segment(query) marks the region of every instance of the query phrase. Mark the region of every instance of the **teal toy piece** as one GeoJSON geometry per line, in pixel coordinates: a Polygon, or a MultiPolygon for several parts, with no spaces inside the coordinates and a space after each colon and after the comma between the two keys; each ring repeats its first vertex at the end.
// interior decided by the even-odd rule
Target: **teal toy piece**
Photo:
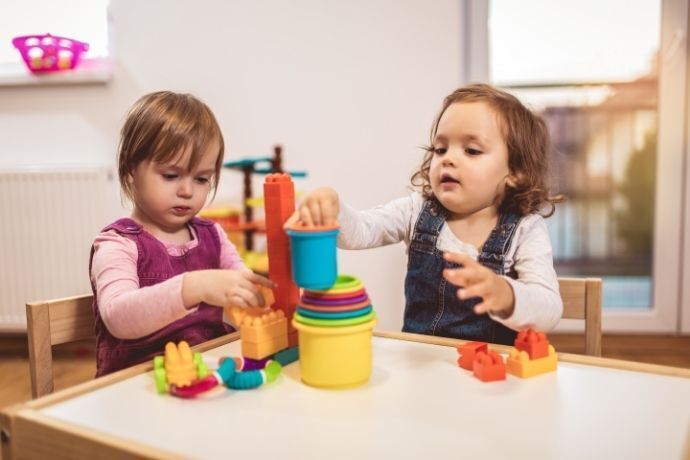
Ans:
{"type": "Polygon", "coordinates": [[[278,352],[274,355],[272,359],[280,363],[283,367],[296,361],[299,359],[299,347],[295,346],[278,352]]]}
{"type": "Polygon", "coordinates": [[[302,231],[289,229],[285,231],[291,239],[291,254],[292,272],[295,283],[299,286],[309,290],[327,289],[333,285],[337,278],[337,259],[336,242],[339,229],[334,229],[323,231],[302,231]]]}

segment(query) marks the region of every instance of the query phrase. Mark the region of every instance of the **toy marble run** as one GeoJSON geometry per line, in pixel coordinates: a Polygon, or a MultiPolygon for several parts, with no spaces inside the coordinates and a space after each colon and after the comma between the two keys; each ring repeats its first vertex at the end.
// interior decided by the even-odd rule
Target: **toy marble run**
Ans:
{"type": "Polygon", "coordinates": [[[185,341],[178,345],[167,343],[165,355],[154,358],[154,376],[158,392],[189,399],[223,384],[231,389],[245,389],[256,388],[277,378],[283,366],[298,360],[297,333],[291,323],[299,298],[299,289],[292,278],[289,243],[288,238],[283,229],[283,224],[295,210],[294,188],[290,175],[283,173],[276,173],[266,176],[264,188],[267,241],[269,260],[269,278],[278,285],[273,290],[273,303],[267,308],[243,308],[230,306],[225,308],[226,316],[239,328],[241,340],[242,358],[221,359],[218,369],[212,372],[204,365],[199,353],[193,354],[185,341]]]}
{"type": "Polygon", "coordinates": [[[557,357],[554,347],[549,342],[545,334],[531,329],[527,329],[519,332],[515,341],[515,347],[510,350],[506,361],[497,353],[488,349],[488,344],[483,342],[469,342],[456,347],[460,356],[457,364],[462,368],[472,371],[477,378],[485,382],[500,380],[505,380],[507,373],[522,378],[526,378],[557,370],[557,357]]]}

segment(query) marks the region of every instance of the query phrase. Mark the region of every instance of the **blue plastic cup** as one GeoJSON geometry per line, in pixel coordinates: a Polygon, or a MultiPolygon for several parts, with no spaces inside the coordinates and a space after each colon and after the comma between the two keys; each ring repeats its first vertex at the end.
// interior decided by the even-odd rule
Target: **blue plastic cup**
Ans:
{"type": "Polygon", "coordinates": [[[337,228],[322,231],[314,230],[303,231],[292,229],[286,230],[291,242],[291,259],[292,273],[295,283],[302,288],[314,290],[328,289],[335,283],[337,276],[337,247],[336,242],[339,231],[337,228]]]}

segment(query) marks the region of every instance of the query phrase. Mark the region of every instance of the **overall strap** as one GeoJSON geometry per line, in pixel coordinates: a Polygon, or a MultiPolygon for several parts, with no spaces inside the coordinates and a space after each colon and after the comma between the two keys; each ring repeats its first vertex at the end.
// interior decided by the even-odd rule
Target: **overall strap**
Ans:
{"type": "Polygon", "coordinates": [[[411,243],[418,249],[425,249],[431,251],[435,250],[438,237],[447,217],[447,211],[434,197],[425,201],[415,225],[411,243]]]}
{"type": "Polygon", "coordinates": [[[504,258],[509,248],[518,226],[521,219],[520,215],[513,213],[502,213],[497,224],[484,244],[478,258],[479,262],[487,266],[499,274],[504,274],[504,258]]]}

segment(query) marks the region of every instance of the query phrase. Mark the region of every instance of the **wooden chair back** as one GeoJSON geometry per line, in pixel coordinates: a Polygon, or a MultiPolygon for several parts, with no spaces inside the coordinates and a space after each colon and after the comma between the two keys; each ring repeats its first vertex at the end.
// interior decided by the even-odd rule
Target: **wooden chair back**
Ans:
{"type": "Polygon", "coordinates": [[[26,304],[27,325],[29,354],[29,361],[33,398],[39,397],[53,392],[52,346],[87,339],[95,337],[93,312],[92,305],[93,296],[89,294],[80,296],[30,303],[26,304]]]}
{"type": "Polygon", "coordinates": [[[579,319],[585,321],[585,354],[593,356],[601,356],[602,348],[601,316],[602,306],[602,280],[598,278],[559,278],[559,287],[564,306],[563,319],[579,319]]]}

